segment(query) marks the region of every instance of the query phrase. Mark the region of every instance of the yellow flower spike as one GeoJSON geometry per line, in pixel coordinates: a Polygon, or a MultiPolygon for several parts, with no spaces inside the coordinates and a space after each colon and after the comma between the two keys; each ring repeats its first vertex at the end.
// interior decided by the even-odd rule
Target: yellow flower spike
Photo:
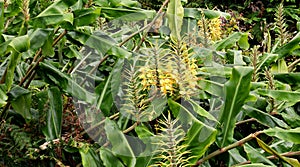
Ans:
{"type": "Polygon", "coordinates": [[[220,18],[215,18],[211,20],[210,19],[209,27],[211,38],[214,41],[221,39],[221,22],[220,18]]]}

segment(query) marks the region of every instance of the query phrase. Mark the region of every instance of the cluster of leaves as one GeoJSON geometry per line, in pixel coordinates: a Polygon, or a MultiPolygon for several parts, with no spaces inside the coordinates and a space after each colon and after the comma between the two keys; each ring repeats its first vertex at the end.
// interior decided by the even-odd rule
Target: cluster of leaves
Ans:
{"type": "Polygon", "coordinates": [[[299,92],[299,57],[300,46],[299,17],[294,13],[298,10],[285,7],[282,2],[275,11],[276,18],[266,25],[258,45],[249,44],[248,39],[256,36],[255,31],[243,32],[231,14],[209,9],[184,7],[192,4],[178,0],[157,1],[154,6],[148,5],[149,1],[120,0],[116,1],[91,0],[87,1],[61,0],[54,1],[42,0],[0,0],[0,70],[2,75],[0,82],[0,133],[0,164],[7,166],[77,166],[91,167],[98,166],[222,166],[299,166],[300,133],[299,92]],[[286,14],[299,26],[295,32],[290,32],[286,14]]]}

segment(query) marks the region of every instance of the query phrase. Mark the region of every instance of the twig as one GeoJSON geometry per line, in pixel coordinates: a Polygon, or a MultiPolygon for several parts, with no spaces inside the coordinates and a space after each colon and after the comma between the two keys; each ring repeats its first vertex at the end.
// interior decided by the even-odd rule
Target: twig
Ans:
{"type": "Polygon", "coordinates": [[[235,126],[236,126],[246,123],[256,121],[258,120],[254,118],[250,118],[250,119],[243,120],[236,123],[235,126]]]}
{"type": "MultiPolygon", "coordinates": [[[[32,72],[36,69],[40,62],[44,60],[45,57],[43,56],[41,57],[40,57],[38,61],[30,68],[29,66],[29,70],[28,68],[26,75],[24,76],[19,84],[19,86],[22,86],[25,81],[31,76],[32,72]]],[[[55,46],[63,37],[67,32],[67,30],[66,30],[60,34],[54,41],[52,45],[53,46],[55,46]]],[[[42,51],[40,49],[35,56],[34,59],[38,59],[37,58],[41,53],[42,55],[42,51]]],[[[33,61],[32,64],[34,63],[33,61]]]]}
{"type": "Polygon", "coordinates": [[[129,132],[135,128],[139,123],[137,122],[136,121],[133,125],[123,131],[124,135],[125,134],[129,132]]]}
{"type": "Polygon", "coordinates": [[[297,59],[297,60],[293,62],[293,63],[288,66],[288,70],[290,73],[299,62],[300,64],[300,59],[297,59]]]}
{"type": "Polygon", "coordinates": [[[198,166],[202,164],[205,161],[210,159],[227,151],[236,147],[240,146],[249,141],[255,138],[260,134],[264,132],[261,131],[257,131],[259,132],[253,133],[242,139],[232,144],[220,149],[215,151],[199,160],[197,162],[194,166],[198,166]]]}
{"type": "MultiPolygon", "coordinates": [[[[32,67],[28,69],[25,76],[23,77],[18,85],[21,86],[23,85],[25,81],[29,78],[28,83],[27,81],[26,87],[28,87],[33,79],[34,79],[35,72],[34,71],[37,67],[41,61],[43,61],[45,57],[43,56],[41,56],[38,60],[32,67]]],[[[63,30],[65,31],[63,32],[56,38],[52,44],[52,46],[54,46],[67,34],[67,30],[63,30]]],[[[8,101],[0,115],[0,119],[3,119],[6,114],[6,112],[9,108],[10,107],[10,103],[8,101]]],[[[36,59],[42,52],[39,50],[35,56],[36,59]]],[[[34,63],[33,61],[32,63],[34,63]]]]}

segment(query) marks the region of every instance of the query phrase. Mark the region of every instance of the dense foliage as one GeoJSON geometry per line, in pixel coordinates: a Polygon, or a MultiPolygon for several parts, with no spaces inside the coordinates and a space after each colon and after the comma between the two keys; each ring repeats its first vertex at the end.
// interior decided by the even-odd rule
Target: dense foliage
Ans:
{"type": "Polygon", "coordinates": [[[138,166],[244,166],[266,167],[271,166],[300,166],[300,91],[299,59],[300,53],[300,13],[299,4],[294,0],[278,1],[223,1],[189,0],[154,0],[78,0],[0,0],[0,113],[0,166],[80,166],[89,167],[104,166],[109,167],[138,166]]]}

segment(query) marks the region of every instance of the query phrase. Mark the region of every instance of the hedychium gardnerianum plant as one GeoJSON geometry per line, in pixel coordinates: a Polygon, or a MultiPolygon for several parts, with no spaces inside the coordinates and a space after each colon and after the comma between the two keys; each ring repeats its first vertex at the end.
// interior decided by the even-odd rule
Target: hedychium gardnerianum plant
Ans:
{"type": "MultiPolygon", "coordinates": [[[[262,75],[266,67],[278,59],[293,54],[299,43],[299,34],[290,41],[276,48],[269,54],[253,57],[252,65],[244,54],[249,48],[248,33],[235,32],[227,36],[219,36],[221,17],[228,17],[224,12],[205,9],[195,9],[183,8],[180,0],[165,0],[158,12],[140,9],[136,1],[125,0],[108,2],[104,1],[76,1],[58,0],[45,7],[46,1],[24,1],[20,4],[13,1],[0,1],[1,65],[1,71],[8,71],[1,78],[0,92],[1,120],[1,132],[0,138],[10,143],[3,148],[9,148],[4,163],[8,161],[13,162],[14,158],[11,153],[22,147],[25,154],[18,162],[46,161],[61,166],[67,165],[74,166],[80,164],[84,166],[144,166],[159,165],[159,159],[166,166],[181,166],[188,165],[217,166],[221,164],[232,165],[253,163],[258,166],[289,164],[296,167],[299,163],[295,159],[287,157],[298,155],[299,116],[295,107],[298,101],[297,83],[281,83],[283,75],[267,73],[267,78],[262,75]],[[157,18],[162,18],[163,23],[156,33],[148,33],[157,18]],[[199,32],[201,17],[207,19],[206,38],[199,32]],[[185,36],[189,36],[190,32],[195,32],[196,42],[188,42],[185,36]],[[256,66],[256,77],[252,77],[252,70],[250,66],[256,66]],[[201,39],[209,40],[206,46],[201,45],[201,39]],[[72,99],[78,99],[77,105],[71,104],[72,99]],[[118,23],[131,23],[120,28],[118,23]],[[274,107],[279,115],[273,115],[274,107]],[[100,25],[95,25],[97,21],[101,21],[100,25]],[[96,88],[92,90],[93,83],[96,88]],[[25,145],[20,140],[26,141],[25,145]]],[[[257,53],[260,49],[253,49],[253,53],[257,53]]],[[[297,77],[289,75],[294,81],[297,77]]]]}

